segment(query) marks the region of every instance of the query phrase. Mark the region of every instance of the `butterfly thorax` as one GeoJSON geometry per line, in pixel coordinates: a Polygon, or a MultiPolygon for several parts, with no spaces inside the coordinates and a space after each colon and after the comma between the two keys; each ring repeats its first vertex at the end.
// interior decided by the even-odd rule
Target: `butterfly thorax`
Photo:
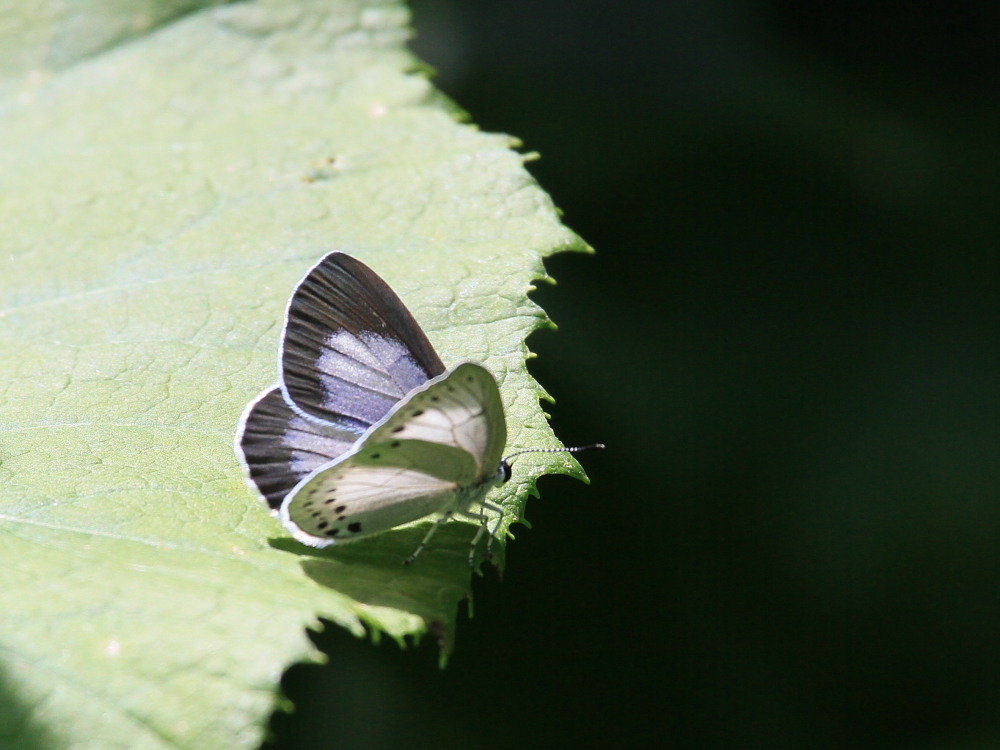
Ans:
{"type": "Polygon", "coordinates": [[[503,477],[498,474],[493,474],[480,479],[474,484],[459,488],[455,495],[453,510],[460,513],[468,511],[477,505],[481,505],[488,493],[495,487],[500,486],[503,482],[503,477]]]}

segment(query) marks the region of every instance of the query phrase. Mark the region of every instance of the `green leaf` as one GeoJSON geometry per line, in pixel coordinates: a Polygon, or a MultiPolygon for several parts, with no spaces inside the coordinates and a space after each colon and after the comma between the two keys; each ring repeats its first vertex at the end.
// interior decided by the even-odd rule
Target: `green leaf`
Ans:
{"type": "MultiPolygon", "coordinates": [[[[250,2],[237,4],[94,1],[78,7],[52,1],[8,5],[0,32],[0,264],[0,596],[0,743],[3,747],[228,748],[257,746],[287,665],[317,657],[305,633],[322,617],[358,635],[383,633],[400,642],[430,631],[449,649],[458,605],[471,586],[465,558],[472,525],[448,523],[415,566],[400,565],[426,530],[426,523],[320,553],[294,543],[245,486],[232,446],[237,419],[248,400],[276,379],[275,361],[283,309],[294,283],[322,255],[335,248],[360,256],[399,291],[448,365],[467,358],[484,362],[501,380],[513,448],[557,446],[538,403],[543,393],[526,371],[526,335],[549,322],[527,297],[548,253],[587,248],[559,222],[551,202],[526,172],[512,139],[455,122],[456,109],[433,89],[405,48],[408,17],[400,2],[250,2]]],[[[540,473],[582,474],[566,454],[519,458],[515,478],[496,498],[515,519],[540,473]]]]}

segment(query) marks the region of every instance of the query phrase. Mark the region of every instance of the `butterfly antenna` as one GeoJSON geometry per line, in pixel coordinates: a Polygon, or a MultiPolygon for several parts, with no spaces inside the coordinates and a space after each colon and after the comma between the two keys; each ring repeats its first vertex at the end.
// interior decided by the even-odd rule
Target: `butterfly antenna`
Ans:
{"type": "Polygon", "coordinates": [[[506,456],[503,460],[506,463],[518,456],[529,453],[559,453],[563,452],[574,453],[594,449],[604,449],[605,445],[601,443],[596,443],[583,446],[546,449],[525,449],[506,456]]]}

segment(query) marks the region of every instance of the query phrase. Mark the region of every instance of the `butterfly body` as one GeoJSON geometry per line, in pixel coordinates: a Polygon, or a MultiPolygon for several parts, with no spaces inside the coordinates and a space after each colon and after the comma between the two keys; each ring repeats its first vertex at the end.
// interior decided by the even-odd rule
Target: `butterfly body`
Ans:
{"type": "Polygon", "coordinates": [[[510,477],[502,456],[507,434],[504,412],[496,380],[483,366],[468,361],[446,371],[426,336],[394,292],[368,267],[348,255],[334,252],[313,267],[295,289],[288,305],[279,360],[280,382],[249,403],[238,428],[236,448],[250,483],[296,539],[310,546],[323,547],[376,534],[430,516],[469,515],[484,522],[487,492],[510,477]]]}

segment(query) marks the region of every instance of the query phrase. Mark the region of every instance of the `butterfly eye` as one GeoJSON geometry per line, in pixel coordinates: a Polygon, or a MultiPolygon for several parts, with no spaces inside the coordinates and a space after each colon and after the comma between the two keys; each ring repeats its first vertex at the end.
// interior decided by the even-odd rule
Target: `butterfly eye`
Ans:
{"type": "Polygon", "coordinates": [[[498,467],[497,476],[501,484],[505,483],[510,480],[512,473],[511,467],[504,459],[498,467]]]}

